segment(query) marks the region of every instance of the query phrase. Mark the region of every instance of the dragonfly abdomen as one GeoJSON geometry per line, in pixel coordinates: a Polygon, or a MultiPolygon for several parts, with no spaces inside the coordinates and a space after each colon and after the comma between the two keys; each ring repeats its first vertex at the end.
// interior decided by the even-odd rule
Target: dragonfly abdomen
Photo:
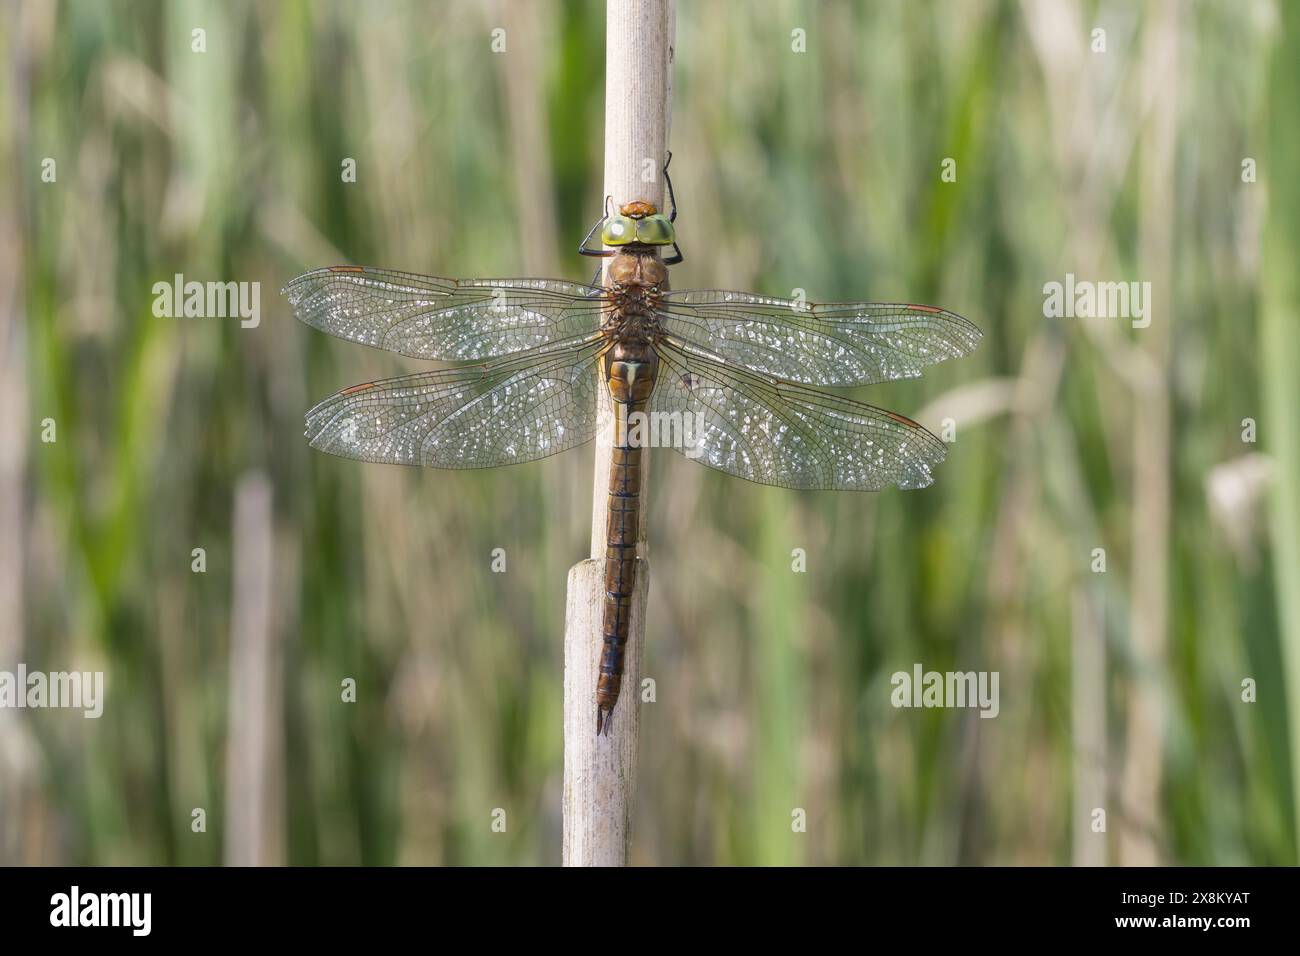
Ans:
{"type": "Polygon", "coordinates": [[[603,642],[597,684],[597,733],[608,732],[610,715],[620,695],[631,609],[631,600],[636,578],[636,556],[639,522],[643,449],[633,441],[637,431],[629,427],[631,416],[646,409],[654,384],[658,358],[651,348],[619,345],[614,347],[606,361],[606,379],[614,405],[615,429],[609,476],[605,582],[602,628],[603,642]]]}

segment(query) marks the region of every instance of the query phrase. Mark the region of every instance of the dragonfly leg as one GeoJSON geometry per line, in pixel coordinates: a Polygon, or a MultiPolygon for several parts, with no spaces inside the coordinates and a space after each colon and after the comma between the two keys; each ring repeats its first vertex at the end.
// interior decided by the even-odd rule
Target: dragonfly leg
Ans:
{"type": "Polygon", "coordinates": [[[672,156],[671,149],[667,153],[667,158],[663,169],[671,210],[669,217],[669,222],[675,222],[677,215],[677,207],[671,179],[668,173],[668,168],[671,162],[672,156]]]}
{"type": "Polygon", "coordinates": [[[609,216],[609,207],[612,197],[606,196],[606,212],[591,228],[579,245],[578,251],[580,255],[596,257],[609,257],[613,255],[612,251],[588,248],[588,244],[596,232],[607,220],[609,216]]]}
{"type": "MultiPolygon", "coordinates": [[[[671,179],[668,170],[672,157],[672,153],[669,149],[663,170],[671,211],[669,217],[669,222],[675,222],[677,215],[677,205],[671,179]]],[[[673,265],[683,261],[684,257],[676,241],[674,241],[673,246],[675,256],[664,260],[665,265],[673,265]]]]}

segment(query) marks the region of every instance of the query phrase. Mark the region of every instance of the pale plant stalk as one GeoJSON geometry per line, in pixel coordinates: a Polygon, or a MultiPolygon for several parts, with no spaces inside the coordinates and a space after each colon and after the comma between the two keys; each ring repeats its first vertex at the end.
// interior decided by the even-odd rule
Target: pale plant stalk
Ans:
{"type": "Polygon", "coordinates": [[[256,470],[243,477],[236,486],[233,531],[234,577],[229,685],[229,729],[227,743],[225,864],[233,866],[256,866],[282,863],[282,851],[278,840],[276,807],[282,798],[276,791],[276,768],[283,758],[279,744],[281,706],[279,654],[275,644],[272,585],[274,554],[272,488],[266,474],[256,470]]]}
{"type": "MultiPolygon", "coordinates": [[[[647,501],[643,490],[638,536],[638,562],[620,700],[613,712],[609,736],[596,736],[594,723],[596,678],[600,653],[609,475],[614,417],[608,391],[601,385],[594,473],[591,559],[576,565],[569,574],[565,643],[564,728],[563,863],[568,866],[624,865],[628,862],[639,737],[641,664],[649,573],[645,539],[647,501]]],[[[673,0],[607,0],[605,192],[616,206],[638,198],[664,207],[663,165],[667,152],[675,17],[673,0]]],[[[642,489],[648,488],[645,471],[649,455],[643,452],[642,489]]]]}
{"type": "MultiPolygon", "coordinates": [[[[20,241],[26,213],[21,204],[24,191],[16,191],[0,203],[0,538],[7,546],[0,553],[0,670],[14,670],[25,654],[25,566],[27,559],[27,534],[24,508],[32,416],[28,401],[27,343],[23,278],[25,245],[20,241]]],[[[35,788],[39,765],[36,742],[23,712],[5,708],[0,711],[0,865],[18,865],[29,861],[29,844],[35,843],[25,824],[35,788]]],[[[21,24],[6,41],[13,68],[9,89],[10,139],[3,147],[17,170],[27,152],[29,121],[28,102],[29,64],[26,31],[21,24]]]]}

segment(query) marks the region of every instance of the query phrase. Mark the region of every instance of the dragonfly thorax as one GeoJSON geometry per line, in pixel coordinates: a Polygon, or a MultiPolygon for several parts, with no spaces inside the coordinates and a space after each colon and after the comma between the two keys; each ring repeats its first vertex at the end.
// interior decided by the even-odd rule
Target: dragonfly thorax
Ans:
{"type": "Polygon", "coordinates": [[[614,291],[638,289],[653,290],[657,296],[659,286],[667,282],[668,276],[667,268],[654,251],[648,248],[625,251],[614,256],[609,263],[607,275],[610,288],[614,291]]]}
{"type": "Polygon", "coordinates": [[[606,334],[617,342],[646,343],[653,342],[661,332],[657,311],[662,306],[661,286],[667,279],[667,269],[654,252],[649,250],[637,250],[619,253],[611,260],[609,266],[607,296],[609,307],[605,325],[606,334]]]}

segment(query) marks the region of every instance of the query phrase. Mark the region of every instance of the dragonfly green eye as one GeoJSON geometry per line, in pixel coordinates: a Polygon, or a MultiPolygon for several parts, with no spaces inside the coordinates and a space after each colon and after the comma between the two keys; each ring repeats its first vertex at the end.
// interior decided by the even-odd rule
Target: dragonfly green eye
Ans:
{"type": "Polygon", "coordinates": [[[619,215],[609,218],[602,230],[602,241],[607,245],[614,246],[628,244],[637,240],[637,224],[631,218],[619,215]]]}
{"type": "Polygon", "coordinates": [[[675,230],[667,217],[661,214],[656,214],[645,217],[637,223],[637,240],[642,243],[650,245],[671,245],[675,240],[675,230]]]}

